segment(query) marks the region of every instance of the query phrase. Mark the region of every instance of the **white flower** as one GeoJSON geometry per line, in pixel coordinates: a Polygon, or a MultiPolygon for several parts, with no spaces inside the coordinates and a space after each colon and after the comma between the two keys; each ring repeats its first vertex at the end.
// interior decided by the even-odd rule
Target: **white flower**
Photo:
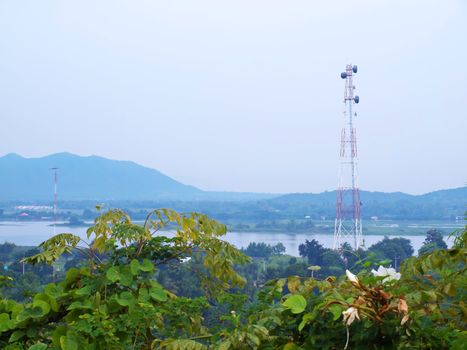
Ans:
{"type": "Polygon", "coordinates": [[[359,281],[358,278],[351,272],[348,270],[346,270],[346,274],[348,278],[352,283],[357,283],[358,285],[359,281]]]}
{"type": "Polygon", "coordinates": [[[346,326],[350,326],[356,318],[359,320],[360,320],[357,308],[351,307],[344,311],[342,313],[343,317],[343,321],[346,326]]]}
{"type": "Polygon", "coordinates": [[[379,266],[378,270],[372,270],[373,275],[379,277],[386,277],[381,281],[384,283],[395,280],[399,280],[401,276],[401,274],[397,272],[394,268],[388,268],[381,266],[379,266]]]}

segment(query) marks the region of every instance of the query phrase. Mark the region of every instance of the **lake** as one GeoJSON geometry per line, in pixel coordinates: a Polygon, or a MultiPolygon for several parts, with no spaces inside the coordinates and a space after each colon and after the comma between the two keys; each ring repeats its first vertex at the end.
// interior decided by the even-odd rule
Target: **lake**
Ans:
{"type": "MultiPolygon", "coordinates": [[[[298,256],[298,246],[306,240],[316,239],[324,246],[328,248],[332,248],[333,242],[333,234],[298,233],[256,232],[229,232],[223,239],[233,244],[239,248],[248,246],[250,242],[262,242],[273,245],[281,243],[285,246],[287,254],[298,256]]],[[[17,245],[30,246],[36,246],[54,234],[54,229],[49,222],[44,221],[38,222],[26,222],[12,221],[10,222],[0,222],[0,243],[7,241],[17,245]]],[[[86,240],[86,227],[74,227],[58,226],[55,233],[60,233],[65,232],[75,234],[86,240]]],[[[388,235],[392,238],[397,237],[409,238],[416,253],[423,243],[425,236],[421,235],[388,235]]],[[[383,235],[364,235],[365,243],[367,247],[383,239],[383,235]]],[[[448,245],[453,245],[446,235],[444,238],[448,245]]],[[[166,232],[167,237],[172,234],[166,232]]]]}

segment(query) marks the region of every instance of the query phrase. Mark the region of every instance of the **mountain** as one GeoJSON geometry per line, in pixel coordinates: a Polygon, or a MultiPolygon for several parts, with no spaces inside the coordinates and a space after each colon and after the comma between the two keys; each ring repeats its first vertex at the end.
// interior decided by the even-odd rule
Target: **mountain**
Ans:
{"type": "Polygon", "coordinates": [[[68,153],[59,153],[37,158],[26,158],[13,153],[0,157],[0,202],[15,201],[52,201],[54,184],[52,168],[58,168],[58,184],[60,201],[77,201],[81,200],[102,201],[120,200],[145,201],[177,200],[186,201],[228,201],[243,202],[251,200],[268,199],[278,195],[265,193],[219,192],[201,190],[195,187],[183,184],[156,170],[142,166],[130,161],[124,161],[112,160],[97,156],[90,156],[84,157],[68,153]]]}
{"type": "Polygon", "coordinates": [[[53,174],[51,168],[55,167],[59,168],[58,173],[59,196],[61,200],[108,200],[123,199],[146,200],[150,199],[195,197],[203,193],[200,189],[183,184],[169,177],[154,169],[147,168],[130,161],[117,161],[95,156],[83,157],[67,153],[60,153],[38,158],[25,158],[15,154],[9,154],[0,158],[0,201],[17,200],[51,200],[53,191],[53,174]]]}

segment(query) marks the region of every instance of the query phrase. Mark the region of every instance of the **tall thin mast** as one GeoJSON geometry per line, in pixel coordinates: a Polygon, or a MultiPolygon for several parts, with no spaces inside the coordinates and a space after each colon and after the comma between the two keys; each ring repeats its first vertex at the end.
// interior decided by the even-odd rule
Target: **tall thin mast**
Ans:
{"type": "Polygon", "coordinates": [[[339,249],[344,242],[352,242],[353,247],[357,249],[363,246],[360,193],[358,185],[357,159],[357,142],[356,131],[353,118],[357,115],[353,111],[353,104],[359,104],[359,97],[354,95],[355,87],[353,81],[353,75],[357,73],[357,66],[347,64],[345,72],[341,73],[341,78],[345,80],[344,105],[344,125],[341,132],[340,159],[338,187],[336,193],[336,214],[334,236],[334,249],[339,249]]]}
{"type": "Polygon", "coordinates": [[[55,167],[50,169],[54,172],[54,208],[53,206],[54,223],[53,228],[54,226],[54,236],[56,233],[57,216],[58,200],[58,169],[60,168],[55,167]]]}

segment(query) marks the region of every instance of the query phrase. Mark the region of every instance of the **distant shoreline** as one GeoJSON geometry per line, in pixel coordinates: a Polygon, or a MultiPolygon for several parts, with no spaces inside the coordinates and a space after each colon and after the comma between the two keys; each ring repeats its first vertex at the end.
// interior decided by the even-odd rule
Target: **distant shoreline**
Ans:
{"type": "MultiPolygon", "coordinates": [[[[363,235],[383,236],[425,236],[427,231],[431,229],[440,229],[446,237],[454,232],[463,228],[465,224],[462,222],[455,222],[443,220],[438,220],[416,221],[410,220],[408,221],[395,221],[395,224],[389,225],[383,222],[374,222],[368,221],[363,227],[363,235]]],[[[333,235],[334,231],[331,225],[322,226],[318,225],[311,228],[301,229],[288,229],[284,227],[264,227],[266,228],[255,227],[259,223],[250,222],[244,223],[226,224],[229,233],[250,233],[263,235],[266,234],[284,234],[292,236],[297,235],[310,234],[333,235]],[[249,225],[251,227],[244,227],[249,225]]],[[[0,226],[11,226],[32,225],[40,223],[50,227],[54,226],[53,222],[37,220],[17,220],[13,221],[0,219],[0,226]]],[[[56,224],[56,228],[63,228],[80,229],[92,227],[93,222],[87,222],[72,224],[65,222],[60,222],[56,224]]],[[[139,220],[135,220],[134,223],[143,223],[139,220]]]]}

